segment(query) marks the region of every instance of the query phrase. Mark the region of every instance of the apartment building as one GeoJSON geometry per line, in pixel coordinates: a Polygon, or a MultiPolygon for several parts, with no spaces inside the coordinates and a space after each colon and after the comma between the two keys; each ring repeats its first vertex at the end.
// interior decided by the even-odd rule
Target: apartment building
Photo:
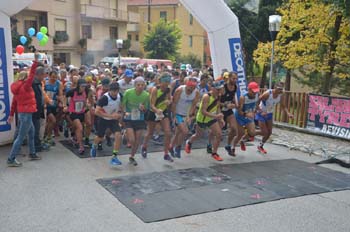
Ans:
{"type": "Polygon", "coordinates": [[[155,24],[162,18],[169,21],[176,21],[182,31],[182,39],[179,53],[182,55],[187,55],[192,53],[202,60],[202,63],[210,63],[210,54],[207,35],[206,31],[203,28],[194,18],[180,2],[179,0],[128,0],[128,11],[139,14],[140,20],[138,24],[132,23],[134,24],[129,23],[127,28],[128,34],[128,38],[131,42],[131,52],[142,56],[144,55],[144,51],[142,47],[142,41],[149,28],[149,24],[155,24]]]}
{"type": "Polygon", "coordinates": [[[102,57],[118,53],[116,48],[115,39],[127,39],[127,34],[126,29],[129,18],[127,11],[127,0],[33,0],[33,2],[25,9],[12,17],[14,23],[13,28],[20,34],[27,35],[28,28],[33,27],[37,30],[42,26],[47,26],[48,29],[49,41],[45,46],[39,46],[37,39],[33,39],[32,44],[38,49],[52,56],[55,63],[63,62],[77,66],[81,64],[96,64],[102,57]]]}

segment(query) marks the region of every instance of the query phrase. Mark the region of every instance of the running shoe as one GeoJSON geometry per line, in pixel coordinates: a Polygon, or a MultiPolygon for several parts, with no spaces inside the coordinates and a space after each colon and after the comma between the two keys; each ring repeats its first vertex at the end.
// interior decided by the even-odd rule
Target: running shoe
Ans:
{"type": "Polygon", "coordinates": [[[160,136],[158,134],[157,136],[153,136],[152,138],[152,142],[157,145],[162,145],[163,143],[163,142],[160,136]]]}
{"type": "Polygon", "coordinates": [[[234,147],[231,151],[232,156],[235,157],[236,157],[235,150],[235,149],[234,147]]]}
{"type": "Polygon", "coordinates": [[[181,146],[177,146],[176,148],[175,146],[175,155],[177,158],[181,158],[181,146]]]}
{"type": "Polygon", "coordinates": [[[240,147],[242,151],[246,151],[246,147],[244,142],[242,140],[240,143],[240,147]]]}
{"type": "Polygon", "coordinates": [[[99,143],[97,146],[97,150],[99,150],[99,151],[103,150],[102,143],[99,143]]]}
{"type": "Polygon", "coordinates": [[[142,146],[141,147],[141,154],[143,158],[147,158],[147,148],[142,146]]]}
{"type": "Polygon", "coordinates": [[[138,165],[136,161],[133,157],[129,157],[129,164],[136,166],[138,165]]]}
{"type": "Polygon", "coordinates": [[[168,149],[171,156],[174,158],[176,157],[174,149],[174,147],[169,147],[169,149],[168,149]]]}
{"type": "Polygon", "coordinates": [[[165,161],[174,162],[174,161],[169,154],[165,154],[164,157],[164,159],[165,161]]]}
{"type": "Polygon", "coordinates": [[[226,144],[225,149],[227,152],[229,156],[234,156],[232,154],[232,150],[230,145],[227,145],[226,144]]]}
{"type": "Polygon", "coordinates": [[[217,161],[223,161],[223,160],[217,153],[213,153],[212,155],[212,159],[213,158],[217,161]]]}
{"type": "Polygon", "coordinates": [[[84,142],[84,146],[87,147],[91,147],[92,145],[89,140],[89,138],[85,138],[84,142]]]}
{"type": "Polygon", "coordinates": [[[92,145],[90,152],[90,156],[93,158],[95,158],[97,154],[97,153],[95,145],[92,145]]]}
{"type": "Polygon", "coordinates": [[[67,138],[69,137],[69,131],[67,127],[65,127],[64,130],[64,137],[67,138]]]}
{"type": "Polygon", "coordinates": [[[120,160],[118,159],[116,155],[113,155],[113,156],[110,161],[110,164],[114,166],[121,165],[122,164],[120,160]]]}
{"type": "Polygon", "coordinates": [[[21,167],[22,165],[23,164],[16,159],[12,160],[14,161],[8,160],[7,161],[7,166],[10,167],[21,167]]]}
{"type": "Polygon", "coordinates": [[[32,160],[41,160],[41,156],[38,155],[34,153],[35,154],[29,154],[29,159],[32,160]]]}
{"type": "Polygon", "coordinates": [[[191,153],[191,146],[192,144],[188,141],[190,140],[186,140],[185,148],[185,152],[189,154],[191,153]]]}
{"type": "Polygon", "coordinates": [[[262,153],[263,154],[267,154],[267,151],[261,146],[257,146],[258,151],[262,153]]]}
{"type": "Polygon", "coordinates": [[[207,144],[207,153],[211,154],[212,152],[212,145],[211,144],[207,144]]]}
{"type": "Polygon", "coordinates": [[[84,147],[80,147],[78,152],[79,152],[80,155],[84,154],[85,150],[84,147]]]}
{"type": "Polygon", "coordinates": [[[106,143],[108,147],[111,147],[112,146],[112,142],[110,137],[109,136],[107,137],[106,135],[106,143]]]}

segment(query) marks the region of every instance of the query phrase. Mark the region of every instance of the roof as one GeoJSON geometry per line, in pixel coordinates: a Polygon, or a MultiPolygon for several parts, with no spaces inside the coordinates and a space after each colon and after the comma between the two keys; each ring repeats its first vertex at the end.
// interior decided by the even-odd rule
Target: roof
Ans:
{"type": "Polygon", "coordinates": [[[150,2],[152,6],[161,5],[176,5],[180,3],[179,0],[132,0],[128,0],[128,5],[131,6],[148,6],[148,2],[150,1],[150,2]]]}

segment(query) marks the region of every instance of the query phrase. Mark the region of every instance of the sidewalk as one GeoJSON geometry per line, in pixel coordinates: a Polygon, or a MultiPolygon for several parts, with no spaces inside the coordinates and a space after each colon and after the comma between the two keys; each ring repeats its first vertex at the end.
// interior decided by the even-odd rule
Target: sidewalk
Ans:
{"type": "MultiPolygon", "coordinates": [[[[104,157],[93,159],[80,159],[64,148],[61,144],[57,143],[50,151],[42,154],[43,159],[39,161],[27,161],[28,157],[18,157],[24,163],[22,168],[6,168],[6,157],[11,147],[0,147],[0,232],[21,231],[65,231],[74,232],[99,231],[103,232],[130,231],[137,232],[160,231],[175,232],[190,231],[211,231],[226,232],[238,231],[242,232],[263,231],[269,232],[274,231],[315,231],[320,232],[327,231],[349,231],[350,225],[348,218],[350,211],[350,191],[340,191],[287,199],[191,216],[154,223],[145,224],[108,192],[97,183],[96,179],[161,171],[197,167],[206,167],[219,164],[208,155],[204,149],[195,150],[189,155],[183,153],[183,158],[170,165],[162,160],[162,153],[151,153],[147,159],[142,159],[140,155],[136,156],[140,166],[134,167],[127,164],[128,156],[120,156],[123,164],[120,168],[112,168],[108,166],[109,157],[104,157]]],[[[223,163],[242,163],[258,161],[294,158],[312,163],[322,160],[322,157],[315,155],[310,156],[303,152],[268,143],[265,146],[268,151],[268,155],[264,156],[256,152],[256,146],[247,147],[247,152],[238,151],[238,156],[234,158],[227,156],[223,148],[219,148],[219,153],[224,159],[223,163]]],[[[274,128],[273,140],[285,138],[289,141],[292,136],[297,137],[302,141],[317,141],[322,144],[329,144],[333,147],[334,140],[308,137],[306,135],[274,128]]],[[[322,166],[350,174],[350,170],[331,164],[322,166]]]]}

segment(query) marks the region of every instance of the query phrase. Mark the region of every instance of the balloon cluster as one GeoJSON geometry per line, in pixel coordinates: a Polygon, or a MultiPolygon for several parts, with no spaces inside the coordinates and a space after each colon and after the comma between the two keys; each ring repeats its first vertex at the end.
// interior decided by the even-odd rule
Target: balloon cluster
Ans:
{"type": "MultiPolygon", "coordinates": [[[[43,26],[42,26],[37,34],[34,28],[29,28],[27,32],[29,36],[29,37],[33,37],[35,34],[36,33],[36,38],[38,39],[40,47],[41,46],[45,46],[47,43],[49,38],[47,35],[48,30],[47,27],[43,26]]],[[[22,45],[24,45],[27,43],[27,37],[23,35],[20,38],[21,45],[18,45],[16,48],[16,52],[21,55],[24,51],[24,47],[22,45]]]]}

